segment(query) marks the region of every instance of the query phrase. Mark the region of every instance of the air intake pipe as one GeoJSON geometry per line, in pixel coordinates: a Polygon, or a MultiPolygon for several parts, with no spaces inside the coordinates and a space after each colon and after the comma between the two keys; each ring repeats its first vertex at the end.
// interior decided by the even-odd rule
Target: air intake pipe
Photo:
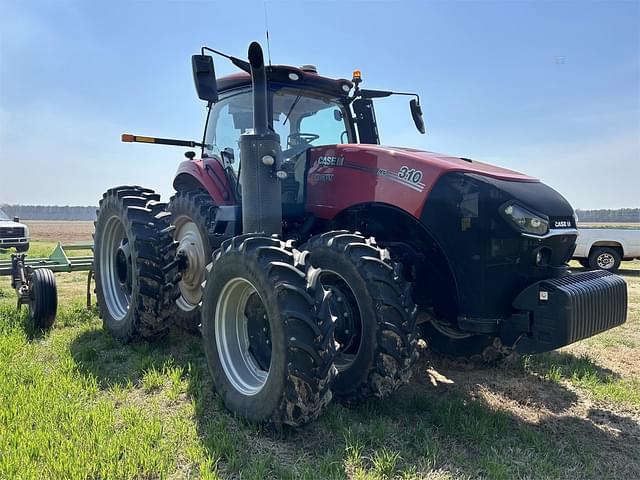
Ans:
{"type": "Polygon", "coordinates": [[[248,55],[251,71],[253,94],[253,132],[243,133],[240,138],[241,167],[240,178],[242,202],[243,233],[280,234],[282,229],[282,217],[281,186],[275,174],[276,168],[281,158],[280,138],[269,126],[268,115],[269,109],[268,98],[268,88],[262,48],[256,41],[249,46],[248,55]]]}

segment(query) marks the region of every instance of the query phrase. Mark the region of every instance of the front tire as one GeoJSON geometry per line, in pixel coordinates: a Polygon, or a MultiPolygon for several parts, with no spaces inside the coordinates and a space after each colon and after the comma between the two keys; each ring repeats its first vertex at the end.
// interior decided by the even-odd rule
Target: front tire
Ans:
{"type": "Polygon", "coordinates": [[[383,397],[391,393],[410,379],[412,366],[418,358],[416,325],[415,321],[416,307],[411,296],[411,284],[402,277],[400,265],[391,261],[388,251],[377,246],[373,240],[348,231],[332,231],[311,238],[306,244],[311,265],[322,270],[321,281],[324,287],[332,292],[332,313],[338,316],[336,324],[336,339],[340,345],[339,354],[336,363],[339,373],[333,388],[335,394],[343,403],[352,404],[366,400],[369,396],[383,397]]]}
{"type": "Polygon", "coordinates": [[[101,199],[95,224],[94,245],[94,261],[97,304],[105,329],[122,342],[128,342],[138,336],[150,339],[164,335],[170,327],[175,310],[175,299],[178,277],[174,260],[175,252],[170,225],[170,214],[164,210],[165,205],[158,202],[160,197],[151,190],[136,186],[121,186],[108,190],[101,199]]]}
{"type": "Polygon", "coordinates": [[[334,326],[326,299],[328,293],[323,290],[318,278],[320,271],[298,263],[300,253],[281,240],[256,234],[247,234],[225,241],[216,253],[204,290],[202,310],[202,332],[207,362],[217,390],[229,410],[250,420],[278,428],[284,425],[299,426],[316,418],[332,396],[330,388],[337,371],[333,363],[336,351],[333,334],[334,326]]]}

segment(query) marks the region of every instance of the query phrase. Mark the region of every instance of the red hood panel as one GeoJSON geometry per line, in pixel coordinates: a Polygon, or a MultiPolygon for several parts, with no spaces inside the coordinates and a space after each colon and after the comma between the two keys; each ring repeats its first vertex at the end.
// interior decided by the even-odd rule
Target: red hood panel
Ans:
{"type": "Polygon", "coordinates": [[[451,172],[466,172],[514,182],[538,182],[537,179],[506,169],[474,161],[468,161],[458,158],[435,153],[404,148],[357,144],[344,144],[342,145],[313,147],[309,152],[307,182],[307,210],[320,218],[330,219],[351,206],[362,204],[375,203],[392,205],[405,211],[418,218],[432,188],[441,176],[451,172]]]}
{"type": "Polygon", "coordinates": [[[422,163],[427,163],[445,173],[451,171],[460,171],[484,175],[499,179],[506,180],[532,182],[539,181],[538,179],[515,171],[474,160],[470,162],[457,157],[450,156],[443,154],[431,152],[408,148],[376,145],[353,145],[353,148],[378,152],[378,154],[385,153],[391,156],[399,156],[402,158],[407,158],[422,163]]]}

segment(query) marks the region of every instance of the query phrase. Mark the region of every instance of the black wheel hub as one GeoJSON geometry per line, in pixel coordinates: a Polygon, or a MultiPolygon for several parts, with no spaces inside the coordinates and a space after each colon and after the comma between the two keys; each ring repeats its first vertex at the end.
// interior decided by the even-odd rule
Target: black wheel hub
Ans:
{"type": "Polygon", "coordinates": [[[131,294],[132,288],[132,266],[130,249],[129,244],[125,239],[117,249],[115,261],[116,271],[116,275],[121,286],[126,293],[131,294]]]}
{"type": "Polygon", "coordinates": [[[360,346],[362,326],[358,304],[352,291],[343,279],[337,275],[330,272],[322,273],[321,280],[322,285],[332,293],[330,306],[332,314],[336,316],[335,338],[339,345],[337,363],[342,363],[346,364],[350,363],[348,358],[357,355],[360,346]]]}
{"type": "Polygon", "coordinates": [[[258,294],[254,293],[248,300],[245,310],[245,314],[247,319],[247,332],[249,339],[249,349],[256,362],[261,369],[268,371],[271,360],[271,346],[270,329],[266,311],[262,302],[258,294]]]}

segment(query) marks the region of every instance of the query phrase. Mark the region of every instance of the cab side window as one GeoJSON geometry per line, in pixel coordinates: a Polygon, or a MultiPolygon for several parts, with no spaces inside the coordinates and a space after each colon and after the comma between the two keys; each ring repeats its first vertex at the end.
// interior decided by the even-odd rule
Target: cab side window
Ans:
{"type": "Polygon", "coordinates": [[[221,153],[226,149],[231,149],[234,158],[233,169],[237,174],[240,164],[240,153],[239,142],[241,134],[252,127],[251,92],[247,91],[223,99],[214,105],[211,111],[207,128],[204,151],[207,155],[221,157],[221,153]]]}

